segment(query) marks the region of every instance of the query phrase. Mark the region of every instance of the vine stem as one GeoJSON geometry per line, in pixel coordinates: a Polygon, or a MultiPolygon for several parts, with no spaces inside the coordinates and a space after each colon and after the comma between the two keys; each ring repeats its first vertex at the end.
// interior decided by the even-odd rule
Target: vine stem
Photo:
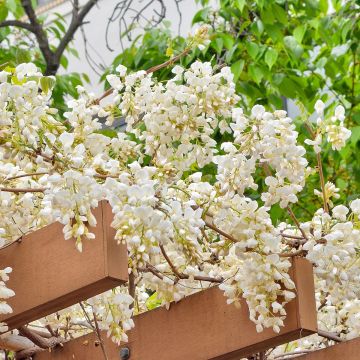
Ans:
{"type": "MultiPolygon", "coordinates": [[[[317,165],[319,173],[321,189],[322,189],[323,205],[324,211],[329,214],[329,209],[328,204],[326,199],[325,186],[325,178],[324,176],[322,163],[321,156],[320,152],[316,154],[317,160],[317,165]]],[[[313,130],[310,123],[307,120],[305,123],[306,130],[307,129],[313,141],[316,137],[316,133],[313,130]]]]}

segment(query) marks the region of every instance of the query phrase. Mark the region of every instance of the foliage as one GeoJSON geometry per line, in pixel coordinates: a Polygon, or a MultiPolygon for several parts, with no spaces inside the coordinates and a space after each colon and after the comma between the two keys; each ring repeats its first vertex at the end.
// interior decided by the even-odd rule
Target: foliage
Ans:
{"type": "MultiPolygon", "coordinates": [[[[39,48],[39,45],[34,35],[26,29],[20,27],[8,26],[0,27],[0,70],[7,66],[14,67],[21,63],[32,62],[44,73],[46,68],[46,62],[44,57],[39,48]]],[[[57,79],[53,93],[54,106],[62,113],[67,110],[65,103],[64,94],[69,94],[74,97],[77,97],[76,86],[89,82],[87,74],[69,73],[60,75],[56,74],[57,79]]],[[[56,49],[55,44],[59,43],[66,33],[66,21],[62,15],[58,13],[51,13],[52,20],[49,25],[44,26],[46,19],[45,15],[38,18],[40,23],[44,28],[45,33],[49,40],[51,48],[56,49]]],[[[0,0],[0,24],[5,21],[14,19],[20,21],[26,15],[20,1],[14,0],[0,0]]],[[[70,45],[62,55],[60,61],[63,71],[67,70],[69,60],[68,59],[69,54],[78,57],[77,50],[70,45]]],[[[33,5],[36,10],[37,2],[33,0],[33,5]]]]}
{"type": "MultiPolygon", "coordinates": [[[[279,333],[286,317],[285,305],[297,295],[290,274],[291,256],[304,256],[314,264],[319,323],[347,339],[360,334],[358,321],[360,222],[360,198],[334,207],[333,200],[339,198],[339,191],[332,183],[326,183],[321,171],[322,138],[335,152],[342,149],[352,133],[344,126],[345,108],[337,106],[332,116],[324,116],[324,103],[320,100],[314,105],[319,119],[315,126],[308,124],[310,136],[304,141],[317,156],[320,178],[314,198],[320,197],[321,206],[302,221],[291,211],[313,170],[308,164],[307,152],[291,118],[282,110],[267,112],[262,105],[255,104],[248,115],[237,105],[240,99],[229,67],[213,68],[210,63],[196,61],[188,68],[174,66],[170,80],[160,81],[152,73],[165,67],[169,62],[130,74],[122,64],[107,79],[115,96],[107,105],[101,101],[109,91],[99,99],[77,86],[78,99],[70,99],[67,104],[68,110],[58,120],[56,108],[50,106],[55,77],[45,77],[33,63],[23,63],[14,68],[8,66],[0,74],[0,106],[2,110],[0,140],[0,203],[0,246],[10,246],[23,235],[56,221],[62,222],[65,239],[72,239],[80,252],[83,242],[95,237],[91,230],[97,223],[91,211],[103,200],[108,200],[113,212],[114,241],[127,245],[128,255],[129,287],[122,286],[88,300],[85,305],[96,317],[98,324],[117,343],[127,340],[126,331],[135,326],[132,317],[134,300],[137,313],[178,300],[203,288],[204,284],[219,285],[229,304],[239,305],[244,298],[249,308],[249,316],[259,332],[268,327],[279,333]],[[99,118],[105,118],[109,126],[114,120],[114,114],[124,116],[127,131],[114,134],[102,133],[99,118]],[[271,221],[270,212],[273,207],[285,209],[290,216],[281,216],[279,223],[271,221]],[[220,144],[213,139],[220,135],[227,139],[220,144]]],[[[68,337],[79,333],[70,325],[79,320],[79,304],[39,321],[68,337]]],[[[6,285],[11,269],[6,268],[0,272],[0,313],[11,312],[6,300],[15,294],[6,285]]],[[[182,55],[190,52],[190,46],[204,47],[208,42],[206,28],[200,28],[189,41],[182,55]]],[[[317,337],[306,343],[315,346],[322,345],[317,337]]],[[[7,325],[0,324],[2,332],[7,325]]]]}
{"type": "MultiPolygon", "coordinates": [[[[213,65],[225,63],[231,67],[242,107],[248,112],[256,102],[270,109],[283,107],[285,97],[296,101],[301,112],[301,118],[297,123],[298,129],[311,114],[317,99],[321,99],[326,103],[325,114],[331,114],[334,110],[334,98],[346,108],[345,124],[352,129],[352,139],[339,154],[326,145],[323,149],[324,172],[327,179],[344,191],[341,196],[341,201],[351,200],[352,196],[360,194],[360,48],[359,44],[360,30],[359,1],[351,0],[345,2],[332,0],[330,10],[328,1],[274,0],[264,1],[220,0],[218,11],[209,5],[207,0],[198,0],[204,7],[193,17],[193,24],[208,24],[213,30],[210,44],[203,50],[192,53],[182,60],[182,65],[187,66],[196,59],[211,61],[213,65]]],[[[179,36],[173,37],[168,28],[149,30],[142,38],[136,39],[131,47],[114,59],[114,68],[121,63],[134,70],[145,69],[157,59],[164,62],[168,54],[179,53],[184,46],[185,39],[179,36]]],[[[305,216],[307,207],[312,212],[312,205],[308,201],[319,179],[315,175],[301,196],[295,212],[301,217],[305,216]]],[[[171,67],[161,70],[159,78],[165,80],[171,76],[171,67]]],[[[274,209],[272,214],[274,219],[281,215],[281,209],[274,209]]],[[[216,141],[220,142],[226,140],[217,135],[216,141]]],[[[310,162],[316,165],[315,153],[310,162]]]]}

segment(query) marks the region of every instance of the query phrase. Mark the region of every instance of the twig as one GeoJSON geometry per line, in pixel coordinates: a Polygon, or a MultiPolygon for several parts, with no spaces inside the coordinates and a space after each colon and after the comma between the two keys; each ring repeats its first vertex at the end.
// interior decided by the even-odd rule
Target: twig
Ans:
{"type": "Polygon", "coordinates": [[[318,330],[317,332],[319,336],[327,338],[327,339],[332,340],[336,342],[341,342],[345,341],[336,334],[326,331],[322,330],[318,330]]]}
{"type": "MultiPolygon", "coordinates": [[[[326,199],[325,188],[325,182],[321,157],[321,153],[317,153],[316,155],[319,174],[321,187],[322,191],[323,201],[324,211],[328,213],[329,213],[329,209],[328,204],[326,199]]],[[[316,134],[313,130],[310,123],[306,121],[304,124],[310,135],[313,140],[316,138],[316,134]]]]}
{"type": "Polygon", "coordinates": [[[304,231],[301,227],[300,223],[293,212],[290,206],[288,205],[286,208],[290,216],[294,222],[301,233],[303,237],[307,242],[308,240],[308,239],[304,231]]]}
{"type": "MultiPolygon", "coordinates": [[[[159,70],[168,66],[176,62],[182,57],[187,55],[191,50],[191,48],[186,48],[184,51],[167,61],[161,64],[152,67],[147,70],[146,73],[149,74],[159,70]]],[[[106,91],[98,98],[93,101],[93,104],[98,105],[101,101],[102,100],[113,93],[114,90],[115,89],[111,88],[106,91]]]]}
{"type": "Polygon", "coordinates": [[[34,172],[36,173],[31,173],[19,175],[4,179],[7,181],[8,181],[20,178],[34,176],[39,176],[49,174],[48,172],[34,172]]]}
{"type": "Polygon", "coordinates": [[[82,302],[79,302],[79,304],[88,322],[91,326],[94,332],[95,332],[101,347],[105,360],[108,360],[107,353],[106,355],[105,349],[103,345],[102,340],[100,333],[100,332],[98,329],[96,317],[93,310],[95,326],[93,325],[89,316],[82,302]]]}
{"type": "Polygon", "coordinates": [[[212,223],[207,221],[208,220],[204,220],[206,226],[216,232],[229,240],[234,243],[238,243],[239,241],[237,239],[230,235],[218,228],[212,223]]]}
{"type": "MultiPolygon", "coordinates": [[[[163,245],[160,245],[160,249],[162,253],[162,254],[173,272],[178,279],[188,279],[191,277],[187,274],[180,273],[174,265],[164,249],[163,245]]],[[[216,283],[221,283],[225,280],[221,278],[219,279],[205,276],[197,275],[193,277],[193,279],[199,281],[204,281],[216,283]]]]}
{"type": "Polygon", "coordinates": [[[97,320],[95,312],[93,310],[93,315],[95,326],[96,332],[100,342],[100,345],[102,349],[104,356],[105,359],[108,360],[108,358],[105,347],[103,341],[101,337],[101,335],[97,320]]]}
{"type": "Polygon", "coordinates": [[[325,188],[325,181],[323,171],[322,162],[320,153],[317,153],[317,161],[319,173],[321,187],[322,191],[324,207],[324,211],[327,213],[329,213],[329,209],[326,197],[325,188]]]}
{"type": "Polygon", "coordinates": [[[7,20],[0,23],[0,28],[11,26],[12,26],[25,29],[33,33],[34,31],[34,30],[31,24],[26,23],[18,20],[7,20]]]}
{"type": "Polygon", "coordinates": [[[46,191],[48,189],[46,188],[39,188],[35,189],[31,188],[6,188],[1,187],[0,190],[0,191],[5,192],[22,193],[36,193],[40,192],[42,193],[46,191]]]}
{"type": "Polygon", "coordinates": [[[49,42],[46,34],[42,26],[39,22],[34,10],[31,0],[21,0],[21,4],[30,22],[32,28],[32,32],[33,32],[37,40],[39,47],[47,65],[46,74],[50,74],[49,70],[51,70],[53,59],[54,54],[50,48],[49,42]]]}

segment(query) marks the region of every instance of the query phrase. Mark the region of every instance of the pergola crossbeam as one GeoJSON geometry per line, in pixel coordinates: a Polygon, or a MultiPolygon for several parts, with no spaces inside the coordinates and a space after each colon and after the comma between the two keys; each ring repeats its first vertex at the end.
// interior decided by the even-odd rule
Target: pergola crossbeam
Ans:
{"type": "MultiPolygon", "coordinates": [[[[209,359],[216,360],[235,360],[311,334],[317,332],[317,327],[312,266],[307,260],[300,258],[294,258],[291,270],[291,276],[297,285],[297,297],[286,306],[287,316],[285,323],[279,334],[275,334],[271,328],[257,334],[254,323],[249,320],[248,307],[243,299],[240,310],[233,305],[228,305],[222,291],[215,287],[192,295],[171,306],[169,310],[161,308],[146,312],[135,317],[135,327],[129,334],[129,342],[121,346],[130,348],[131,360],[180,360],[184,359],[201,360],[209,359]]],[[[66,343],[62,348],[56,348],[50,352],[43,352],[37,355],[38,360],[74,359],[79,360],[97,360],[102,358],[102,353],[95,334],[91,333],[66,343]]],[[[102,336],[109,359],[120,359],[119,354],[120,348],[110,341],[103,331],[102,336]]]]}

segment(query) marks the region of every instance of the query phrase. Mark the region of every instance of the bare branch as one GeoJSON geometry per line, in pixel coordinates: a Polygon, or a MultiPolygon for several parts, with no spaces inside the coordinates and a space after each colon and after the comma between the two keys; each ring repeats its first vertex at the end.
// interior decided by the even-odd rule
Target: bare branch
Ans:
{"type": "MultiPolygon", "coordinates": [[[[189,279],[190,276],[186,274],[180,273],[173,264],[171,260],[167,254],[163,246],[164,245],[160,245],[160,249],[162,254],[173,272],[178,279],[189,279]]],[[[224,282],[222,278],[215,278],[204,276],[194,276],[194,280],[211,282],[216,283],[220,283],[224,282]]],[[[152,272],[150,269],[149,270],[152,272]]]]}
{"type": "Polygon", "coordinates": [[[29,193],[27,192],[36,193],[40,192],[42,193],[46,190],[48,189],[44,188],[40,188],[36,189],[28,188],[8,188],[0,187],[0,192],[5,192],[22,193],[29,193]]]}
{"type": "Polygon", "coordinates": [[[104,357],[105,360],[108,360],[108,358],[104,344],[104,343],[101,336],[100,328],[99,328],[95,312],[93,310],[93,315],[95,326],[96,331],[98,338],[100,342],[100,344],[104,357]]]}
{"type": "Polygon", "coordinates": [[[31,0],[21,0],[21,4],[30,22],[32,28],[32,32],[33,32],[37,40],[40,49],[47,64],[46,75],[55,74],[57,70],[59,65],[55,66],[53,59],[54,53],[51,51],[48,39],[43,27],[39,22],[32,4],[31,0]]]}
{"type": "Polygon", "coordinates": [[[0,349],[5,349],[13,351],[20,351],[34,346],[34,344],[31,340],[26,337],[14,334],[5,334],[1,336],[0,337],[0,349]]]}
{"type": "Polygon", "coordinates": [[[330,340],[332,340],[336,342],[341,342],[345,341],[336,334],[326,331],[322,330],[318,330],[317,332],[319,336],[326,338],[330,340]]]}
{"type": "Polygon", "coordinates": [[[11,26],[12,26],[25,29],[31,32],[34,32],[33,26],[30,24],[17,20],[7,20],[0,23],[0,28],[11,26]]]}
{"type": "Polygon", "coordinates": [[[55,52],[55,58],[57,62],[60,62],[60,59],[65,49],[69,43],[73,38],[75,33],[79,27],[83,24],[84,19],[89,12],[97,2],[99,0],[89,0],[82,8],[79,12],[78,3],[74,3],[72,17],[70,25],[65,34],[58,47],[55,52]]]}
{"type": "Polygon", "coordinates": [[[46,349],[54,347],[64,342],[64,339],[57,337],[45,338],[40,335],[26,326],[23,326],[19,328],[19,333],[23,336],[24,336],[33,342],[34,344],[43,349],[46,349]]]}
{"type": "MultiPolygon", "coordinates": [[[[191,50],[191,48],[186,48],[186,49],[181,52],[181,53],[177,55],[165,62],[161,64],[152,67],[147,70],[147,74],[149,74],[159,70],[173,64],[178,61],[183,57],[187,55],[191,50]]],[[[99,104],[101,100],[102,100],[113,93],[114,90],[115,89],[111,88],[106,91],[98,98],[94,100],[94,104],[99,104]]]]}
{"type": "Polygon", "coordinates": [[[91,325],[93,330],[98,338],[99,343],[100,343],[103,354],[105,360],[108,360],[108,356],[107,356],[101,335],[97,320],[95,312],[93,311],[94,320],[95,326],[93,325],[92,324],[91,320],[82,302],[79,302],[79,304],[89,324],[91,325]]]}

